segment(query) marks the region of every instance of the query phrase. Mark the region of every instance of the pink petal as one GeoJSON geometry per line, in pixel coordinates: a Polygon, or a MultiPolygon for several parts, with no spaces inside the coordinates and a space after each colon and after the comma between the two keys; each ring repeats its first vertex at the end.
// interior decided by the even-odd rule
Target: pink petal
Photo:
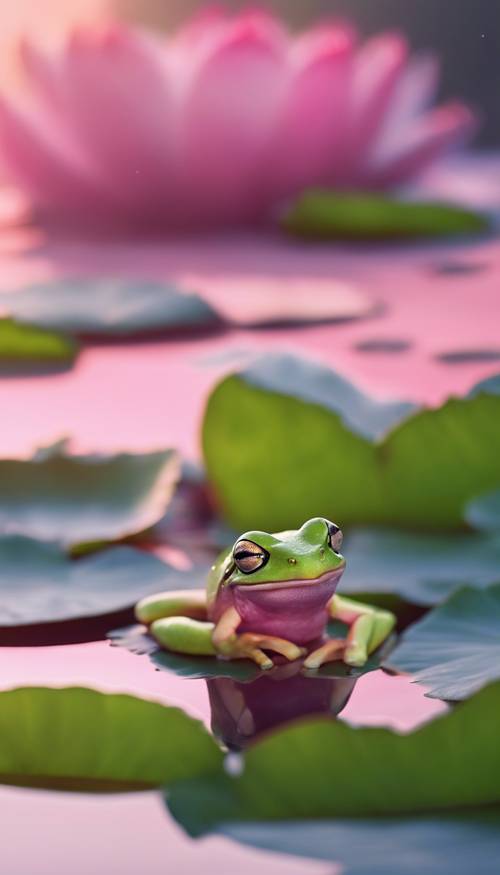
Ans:
{"type": "Polygon", "coordinates": [[[348,88],[352,67],[355,36],[350,28],[339,26],[319,29],[298,42],[295,54],[296,66],[290,86],[289,97],[273,148],[275,156],[271,164],[272,176],[269,185],[274,186],[279,197],[294,193],[307,185],[324,184],[333,184],[335,175],[334,169],[340,157],[339,152],[345,140],[344,124],[348,106],[348,88]]]}
{"type": "Polygon", "coordinates": [[[20,60],[25,73],[30,80],[30,84],[46,111],[50,113],[55,120],[59,119],[61,110],[64,111],[64,92],[61,66],[58,59],[50,58],[26,37],[21,40],[19,47],[20,60]]]}
{"type": "Polygon", "coordinates": [[[210,40],[218,36],[227,25],[228,17],[228,10],[220,4],[211,4],[197,11],[176,33],[174,39],[175,48],[185,51],[196,49],[207,40],[210,40]]]}
{"type": "Polygon", "coordinates": [[[262,177],[264,157],[273,132],[286,85],[285,45],[273,27],[269,28],[267,18],[258,17],[234,24],[214,52],[198,65],[188,90],[182,129],[180,155],[180,173],[185,193],[181,208],[202,220],[205,213],[221,221],[253,216],[259,208],[261,197],[258,187],[262,177]]]}
{"type": "Polygon", "coordinates": [[[164,51],[152,40],[118,27],[99,34],[80,32],[74,34],[66,54],[63,72],[67,115],[76,139],[94,159],[113,187],[117,201],[130,204],[155,214],[162,211],[172,194],[172,139],[173,115],[171,90],[164,51]]]}
{"type": "Polygon", "coordinates": [[[388,117],[395,125],[413,117],[424,111],[435,97],[439,75],[439,64],[436,57],[429,55],[423,55],[408,62],[406,69],[401,76],[396,86],[388,111],[388,117]]]}
{"type": "Polygon", "coordinates": [[[386,34],[369,40],[361,49],[356,60],[350,92],[349,113],[346,125],[345,158],[343,167],[339,167],[340,177],[346,185],[354,184],[365,154],[377,137],[382,127],[384,119],[392,100],[397,86],[404,71],[407,57],[407,43],[399,34],[386,34]]]}
{"type": "Polygon", "coordinates": [[[100,199],[105,200],[105,191],[93,176],[90,170],[82,164],[80,157],[66,152],[62,146],[43,125],[41,121],[15,110],[6,101],[0,101],[0,153],[2,160],[7,166],[11,175],[33,200],[50,209],[56,207],[60,209],[76,211],[87,208],[99,192],[100,199]]]}
{"type": "Polygon", "coordinates": [[[413,125],[402,130],[399,144],[390,154],[386,154],[384,162],[370,167],[367,178],[368,184],[379,188],[396,186],[411,180],[427,169],[430,164],[472,135],[476,125],[476,120],[472,112],[465,106],[459,103],[454,103],[436,109],[416,121],[413,125]]]}

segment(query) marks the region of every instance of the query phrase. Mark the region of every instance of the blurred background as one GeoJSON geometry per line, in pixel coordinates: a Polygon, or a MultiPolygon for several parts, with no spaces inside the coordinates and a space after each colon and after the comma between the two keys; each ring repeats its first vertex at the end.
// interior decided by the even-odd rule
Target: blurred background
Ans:
{"type": "MultiPolygon", "coordinates": [[[[348,16],[356,21],[362,33],[367,34],[385,29],[403,29],[408,35],[416,50],[436,50],[442,61],[441,97],[459,97],[478,109],[483,120],[478,142],[485,147],[497,145],[500,134],[500,3],[493,0],[379,0],[269,0],[264,6],[276,10],[294,26],[301,26],[323,15],[348,16]]],[[[0,71],[2,76],[13,76],[15,68],[15,36],[22,31],[53,39],[73,21],[82,22],[112,15],[164,30],[174,27],[197,9],[214,4],[191,0],[70,0],[19,0],[14,4],[3,3],[0,13],[0,71]]],[[[222,5],[235,10],[248,6],[245,0],[233,0],[222,5]]]]}

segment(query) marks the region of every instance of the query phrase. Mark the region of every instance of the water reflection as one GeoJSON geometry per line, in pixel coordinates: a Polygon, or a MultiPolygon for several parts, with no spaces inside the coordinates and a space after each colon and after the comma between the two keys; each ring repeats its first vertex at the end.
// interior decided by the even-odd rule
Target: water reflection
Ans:
{"type": "Polygon", "coordinates": [[[357,677],[330,677],[306,676],[301,673],[301,662],[277,666],[271,673],[260,675],[255,681],[242,683],[229,677],[218,677],[206,680],[210,701],[212,731],[221,744],[232,750],[240,750],[260,734],[301,717],[324,715],[337,716],[347,704],[355,685],[357,677]]]}

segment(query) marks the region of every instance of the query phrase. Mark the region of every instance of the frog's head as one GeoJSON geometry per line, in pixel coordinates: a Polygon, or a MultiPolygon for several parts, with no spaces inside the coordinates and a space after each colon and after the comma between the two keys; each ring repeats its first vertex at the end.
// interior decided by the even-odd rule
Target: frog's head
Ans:
{"type": "Polygon", "coordinates": [[[224,581],[239,586],[253,586],[265,584],[291,584],[295,581],[307,582],[311,584],[327,575],[339,578],[345,566],[345,560],[339,551],[342,543],[342,533],[337,525],[319,516],[308,521],[298,530],[270,534],[260,531],[249,531],[240,536],[234,545],[225,570],[224,581]]]}
{"type": "Polygon", "coordinates": [[[327,620],[327,605],[333,595],[345,566],[345,560],[339,552],[343,536],[338,526],[323,518],[314,518],[305,523],[299,530],[270,534],[260,531],[248,531],[238,539],[227,559],[223,574],[221,597],[226,603],[229,598],[242,618],[242,628],[287,638],[298,643],[310,641],[322,634],[327,620]]]}

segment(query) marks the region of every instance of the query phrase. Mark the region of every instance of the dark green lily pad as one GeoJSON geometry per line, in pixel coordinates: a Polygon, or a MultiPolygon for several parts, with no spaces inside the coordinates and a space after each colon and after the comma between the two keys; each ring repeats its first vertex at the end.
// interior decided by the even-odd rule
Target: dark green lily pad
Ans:
{"type": "Polygon", "coordinates": [[[221,755],[215,743],[199,721],[193,719],[180,710],[126,695],[109,695],[85,688],[50,689],[44,688],[22,688],[0,693],[0,783],[86,791],[138,790],[208,773],[221,763],[221,755]]]}
{"type": "Polygon", "coordinates": [[[211,657],[204,657],[186,656],[162,650],[148,633],[144,626],[137,625],[111,632],[108,637],[113,645],[123,647],[138,655],[147,655],[156,669],[172,672],[182,677],[192,679],[201,679],[223,677],[228,677],[241,682],[254,680],[260,673],[260,669],[249,660],[240,660],[226,661],[211,657]]]}
{"type": "Polygon", "coordinates": [[[438,604],[460,585],[470,584],[476,587],[483,587],[500,580],[500,535],[476,533],[439,534],[411,533],[398,530],[378,529],[354,529],[348,533],[343,550],[348,563],[341,584],[341,592],[366,595],[393,594],[412,604],[426,606],[438,604]]]}
{"type": "Polygon", "coordinates": [[[187,587],[192,581],[190,575],[177,571],[152,555],[128,546],[112,547],[99,553],[77,560],[70,559],[57,545],[36,541],[22,536],[0,536],[0,627],[50,623],[117,612],[133,606],[140,598],[159,591],[187,587]]]}
{"type": "Polygon", "coordinates": [[[367,818],[387,816],[422,815],[496,804],[500,803],[500,747],[498,743],[498,713],[500,706],[500,685],[498,681],[447,713],[405,735],[386,728],[356,728],[339,721],[323,719],[298,722],[255,743],[246,753],[237,774],[225,772],[222,768],[208,778],[176,784],[169,790],[168,801],[171,812],[191,835],[197,835],[232,821],[275,820],[306,818],[367,818]]]}
{"type": "Polygon", "coordinates": [[[291,234],[312,240],[391,240],[421,238],[438,238],[458,235],[477,234],[488,229],[490,221],[484,216],[471,210],[439,202],[416,202],[397,200],[386,195],[345,193],[323,190],[309,190],[300,195],[281,219],[281,226],[291,234]]]}
{"type": "Polygon", "coordinates": [[[495,490],[479,496],[468,503],[466,507],[464,516],[466,521],[474,528],[486,532],[500,532],[500,490],[495,490]]]}
{"type": "Polygon", "coordinates": [[[381,338],[371,338],[358,342],[355,346],[356,351],[364,353],[389,354],[397,354],[408,350],[412,345],[410,341],[403,338],[381,338]]]}
{"type": "Polygon", "coordinates": [[[462,700],[490,682],[500,678],[500,583],[480,591],[470,587],[465,587],[453,593],[449,599],[408,630],[405,634],[402,642],[391,655],[388,660],[391,666],[414,675],[415,680],[429,688],[428,697],[450,700],[462,700]]]}
{"type": "Polygon", "coordinates": [[[18,321],[28,322],[46,328],[65,331],[78,335],[112,335],[123,336],[167,330],[188,329],[221,325],[221,318],[205,300],[196,294],[182,291],[171,283],[114,278],[91,277],[87,278],[69,278],[37,283],[11,293],[2,293],[0,302],[5,310],[18,321]]]}
{"type": "MultiPolygon", "coordinates": [[[[172,672],[182,677],[193,679],[228,678],[241,682],[253,681],[263,672],[250,660],[237,660],[227,661],[212,657],[198,657],[179,654],[162,650],[143,625],[136,625],[113,631],[107,635],[112,645],[123,647],[138,655],[147,655],[156,669],[172,672]]],[[[390,638],[387,642],[372,655],[364,666],[360,668],[349,667],[341,661],[332,662],[323,666],[317,671],[308,673],[312,676],[337,678],[350,677],[356,678],[368,672],[379,669],[383,660],[387,658],[394,645],[394,638],[390,638]]],[[[346,627],[339,623],[330,623],[329,634],[333,637],[346,637],[346,627]]],[[[193,580],[193,587],[204,585],[200,578],[193,580]]],[[[183,588],[182,585],[173,586],[164,588],[183,588]]]]}
{"type": "Polygon", "coordinates": [[[488,348],[471,348],[452,350],[436,354],[435,359],[447,364],[456,364],[480,362],[492,362],[500,360],[500,348],[488,348]]]}
{"type": "Polygon", "coordinates": [[[307,518],[319,515],[338,521],[344,527],[373,524],[429,530],[462,528],[465,504],[483,491],[500,487],[500,377],[477,385],[465,398],[452,398],[437,409],[415,410],[414,406],[399,403],[385,404],[370,399],[330,369],[292,356],[271,355],[222,380],[209,398],[203,425],[203,446],[208,476],[226,519],[237,531],[258,528],[273,532],[300,526],[307,518]]]}
{"type": "Polygon", "coordinates": [[[113,456],[70,456],[53,448],[50,453],[27,460],[0,459],[0,534],[21,534],[45,541],[52,541],[68,546],[117,540],[143,531],[158,521],[165,512],[179,473],[178,457],[170,450],[141,454],[120,454],[113,456]]]}
{"type": "Polygon", "coordinates": [[[448,260],[433,265],[432,272],[438,275],[448,276],[468,276],[474,274],[483,272],[488,270],[491,266],[486,262],[477,262],[454,260],[448,260]]]}
{"type": "Polygon", "coordinates": [[[0,374],[7,375],[14,375],[26,373],[43,373],[54,370],[63,370],[71,367],[77,354],[78,350],[76,343],[72,339],[61,334],[28,324],[21,324],[11,319],[0,318],[0,374]]]}
{"type": "Polygon", "coordinates": [[[430,816],[415,818],[381,818],[369,820],[306,820],[278,823],[236,823],[224,825],[216,831],[243,844],[272,851],[343,864],[343,871],[348,875],[471,875],[492,875],[491,863],[500,856],[500,808],[493,807],[456,815],[451,812],[439,818],[430,816]]]}

